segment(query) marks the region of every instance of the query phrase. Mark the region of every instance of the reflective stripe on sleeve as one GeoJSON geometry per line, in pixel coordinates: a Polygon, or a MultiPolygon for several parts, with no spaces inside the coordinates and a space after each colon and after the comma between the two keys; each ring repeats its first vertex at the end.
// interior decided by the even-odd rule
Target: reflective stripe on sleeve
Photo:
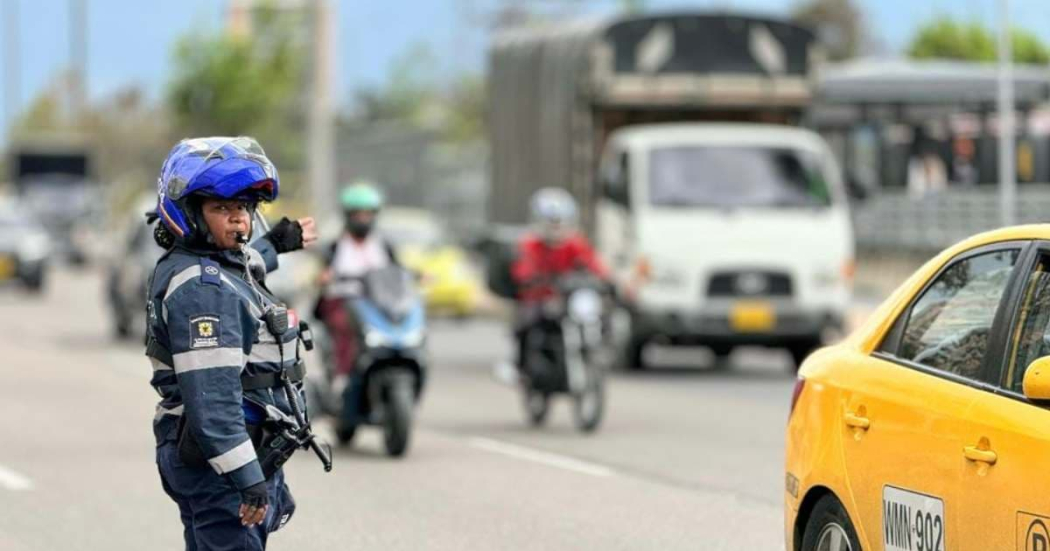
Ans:
{"type": "Polygon", "coordinates": [[[218,474],[225,474],[236,470],[251,462],[257,458],[253,445],[250,439],[249,439],[228,451],[218,456],[212,458],[208,460],[209,463],[218,474]]]}
{"type": "Polygon", "coordinates": [[[243,349],[237,347],[229,348],[211,348],[189,351],[173,355],[174,367],[176,374],[180,374],[196,370],[221,367],[243,367],[244,361],[243,349]]]}
{"type": "Polygon", "coordinates": [[[269,362],[278,364],[281,360],[281,351],[283,348],[283,358],[285,362],[295,359],[296,348],[298,343],[298,339],[282,344],[280,349],[277,343],[258,343],[254,344],[248,357],[248,362],[255,363],[269,362]]]}

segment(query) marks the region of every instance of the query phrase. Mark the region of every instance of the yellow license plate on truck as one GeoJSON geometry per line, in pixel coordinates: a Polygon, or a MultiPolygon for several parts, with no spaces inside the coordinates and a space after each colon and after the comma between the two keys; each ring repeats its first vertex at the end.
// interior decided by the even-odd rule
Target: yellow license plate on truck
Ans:
{"type": "Polygon", "coordinates": [[[762,332],[772,330],[776,324],[776,314],[772,305],[765,302],[741,302],[732,306],[729,315],[730,326],[733,331],[742,332],[762,332]]]}

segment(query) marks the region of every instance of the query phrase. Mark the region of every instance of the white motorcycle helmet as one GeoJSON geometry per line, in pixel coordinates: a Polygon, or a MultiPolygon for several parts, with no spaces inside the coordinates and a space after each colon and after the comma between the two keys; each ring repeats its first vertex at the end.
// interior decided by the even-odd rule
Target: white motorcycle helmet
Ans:
{"type": "Polygon", "coordinates": [[[535,230],[543,240],[550,244],[558,243],[566,238],[575,230],[578,218],[578,211],[576,202],[569,192],[560,188],[547,187],[537,190],[533,195],[530,201],[530,217],[535,230]]]}

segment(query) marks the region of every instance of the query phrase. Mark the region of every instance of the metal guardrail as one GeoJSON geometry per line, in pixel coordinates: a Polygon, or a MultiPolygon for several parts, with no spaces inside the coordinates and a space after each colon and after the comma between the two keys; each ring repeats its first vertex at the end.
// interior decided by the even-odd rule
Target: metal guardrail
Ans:
{"type": "MultiPolygon", "coordinates": [[[[904,192],[883,192],[855,205],[853,214],[857,243],[860,248],[924,250],[939,250],[977,233],[1000,227],[1000,206],[997,186],[982,186],[973,188],[951,189],[917,198],[910,197],[904,192]]],[[[1021,224],[1050,222],[1050,184],[1021,184],[1018,189],[1017,222],[1021,224]]]]}

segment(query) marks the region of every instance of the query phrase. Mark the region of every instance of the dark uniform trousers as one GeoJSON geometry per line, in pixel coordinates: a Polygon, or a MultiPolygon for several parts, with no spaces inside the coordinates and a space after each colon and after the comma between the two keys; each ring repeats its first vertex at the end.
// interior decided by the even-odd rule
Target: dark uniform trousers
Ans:
{"type": "Polygon", "coordinates": [[[187,551],[253,551],[265,549],[268,534],[277,530],[289,521],[295,510],[295,502],[284,481],[283,470],[278,472],[266,482],[269,500],[269,508],[262,524],[251,527],[242,526],[239,514],[241,499],[240,493],[224,476],[216,474],[210,467],[195,468],[184,465],[179,457],[176,441],[172,440],[164,443],[157,448],[157,462],[165,492],[178,504],[183,525],[187,551]]]}

